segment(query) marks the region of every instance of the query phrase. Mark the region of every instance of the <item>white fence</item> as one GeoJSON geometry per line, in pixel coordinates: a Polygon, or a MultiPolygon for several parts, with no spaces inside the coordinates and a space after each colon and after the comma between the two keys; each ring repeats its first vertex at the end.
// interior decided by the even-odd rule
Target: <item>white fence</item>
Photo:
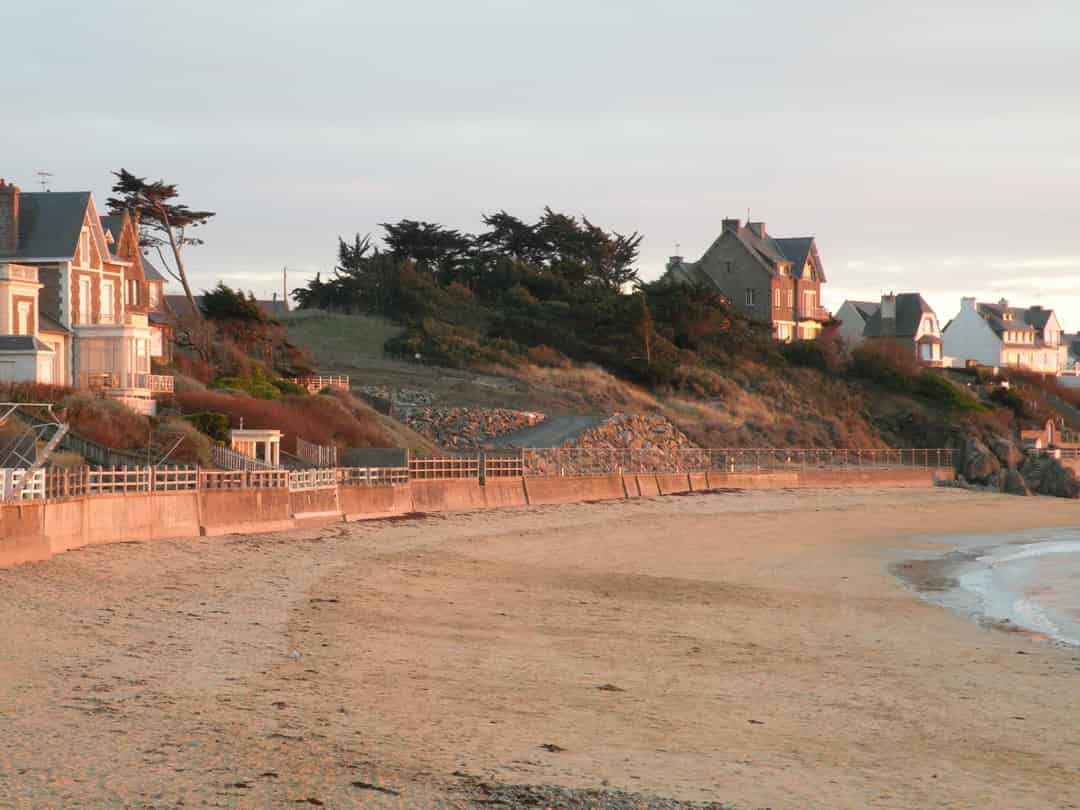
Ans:
{"type": "Polygon", "coordinates": [[[296,455],[304,461],[318,468],[338,467],[338,448],[334,446],[323,446],[309,442],[298,436],[296,440],[296,455]]]}
{"type": "MultiPolygon", "coordinates": [[[[25,476],[27,470],[20,468],[0,468],[0,500],[14,500],[14,491],[25,476]]],[[[44,469],[39,469],[32,476],[29,483],[25,486],[20,494],[20,499],[37,499],[44,498],[46,474],[44,469]]]]}

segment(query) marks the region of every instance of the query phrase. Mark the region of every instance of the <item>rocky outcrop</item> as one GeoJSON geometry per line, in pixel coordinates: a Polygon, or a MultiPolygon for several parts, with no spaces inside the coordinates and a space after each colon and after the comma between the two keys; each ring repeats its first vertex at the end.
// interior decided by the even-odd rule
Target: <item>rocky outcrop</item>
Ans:
{"type": "Polygon", "coordinates": [[[958,467],[958,471],[964,480],[970,483],[986,486],[996,485],[1002,468],[1001,462],[992,450],[978,438],[972,436],[967,438],[961,451],[958,467]]]}
{"type": "Polygon", "coordinates": [[[1065,467],[1056,459],[1043,456],[1028,456],[1022,464],[1019,471],[1030,490],[1038,494],[1069,498],[1080,498],[1080,482],[1072,469],[1065,467]]]}
{"type": "Polygon", "coordinates": [[[1004,480],[1002,486],[1002,490],[1009,494],[1028,496],[1032,494],[1022,474],[1014,467],[1007,470],[1004,476],[1004,480]]]}
{"type": "Polygon", "coordinates": [[[1024,459],[1024,454],[1020,447],[1008,437],[1000,436],[993,436],[989,442],[989,447],[1002,466],[1007,469],[1014,468],[1018,466],[1024,459]]]}

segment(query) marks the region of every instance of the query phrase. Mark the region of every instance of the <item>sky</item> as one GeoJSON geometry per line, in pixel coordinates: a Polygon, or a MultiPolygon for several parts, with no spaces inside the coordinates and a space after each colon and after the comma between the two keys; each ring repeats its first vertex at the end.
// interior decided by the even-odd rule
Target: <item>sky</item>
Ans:
{"type": "Polygon", "coordinates": [[[222,281],[266,296],[281,288],[281,268],[289,267],[290,287],[333,267],[338,236],[379,232],[378,224],[410,217],[477,232],[482,214],[504,209],[529,220],[547,205],[618,231],[643,233],[640,275],[655,279],[675,250],[696,260],[719,233],[722,218],[752,216],[776,236],[816,235],[828,279],[822,302],[836,310],[845,298],[877,299],[882,292],[921,291],[944,320],[956,313],[962,295],[1054,307],[1070,332],[1080,330],[1080,75],[1077,63],[1080,2],[950,3],[546,0],[352,2],[192,1],[179,5],[99,1],[91,4],[37,0],[3,7],[5,69],[1,74],[0,175],[31,191],[38,171],[52,171],[52,190],[92,190],[103,208],[116,168],[179,184],[184,202],[218,212],[186,259],[196,288],[222,281]]]}

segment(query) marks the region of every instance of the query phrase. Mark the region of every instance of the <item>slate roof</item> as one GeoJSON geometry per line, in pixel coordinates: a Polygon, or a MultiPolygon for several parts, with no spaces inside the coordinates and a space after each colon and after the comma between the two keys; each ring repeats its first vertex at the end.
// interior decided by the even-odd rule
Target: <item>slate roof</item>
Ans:
{"type": "Polygon", "coordinates": [[[69,334],[71,331],[50,316],[44,313],[39,313],[39,331],[44,332],[69,334]]]}
{"type": "Polygon", "coordinates": [[[24,352],[29,351],[44,351],[52,353],[52,349],[46,344],[36,337],[27,335],[0,335],[0,351],[24,352]]]}
{"type": "Polygon", "coordinates": [[[158,281],[165,282],[166,280],[164,276],[150,261],[144,253],[142,256],[142,265],[145,279],[149,281],[158,281]]]}
{"type": "Polygon", "coordinates": [[[764,261],[774,273],[780,264],[791,263],[791,275],[795,278],[801,278],[808,258],[813,256],[822,282],[827,281],[820,259],[816,255],[815,238],[811,237],[776,238],[769,234],[766,229],[764,238],[758,236],[756,232],[747,225],[738,227],[736,236],[750,251],[764,261]]]}
{"type": "MultiPolygon", "coordinates": [[[[185,294],[166,294],[164,298],[169,310],[177,316],[189,315],[193,314],[185,294]]],[[[199,295],[194,295],[195,305],[201,309],[203,296],[199,295]]]]}
{"type": "Polygon", "coordinates": [[[869,320],[880,307],[880,302],[863,301],[849,300],[844,303],[850,304],[859,314],[865,321],[869,320]]]}
{"type": "Polygon", "coordinates": [[[917,331],[924,315],[928,314],[933,315],[934,311],[919,293],[902,293],[896,295],[896,316],[894,321],[883,318],[880,305],[867,322],[863,333],[865,337],[906,337],[913,338],[917,331]]]}
{"type": "Polygon", "coordinates": [[[123,222],[123,215],[113,214],[114,215],[103,216],[99,218],[104,232],[111,235],[113,240],[113,245],[119,244],[123,222]]]}
{"type": "Polygon", "coordinates": [[[90,192],[30,192],[20,194],[18,248],[14,254],[3,255],[2,258],[25,259],[50,259],[67,260],[75,255],[81,229],[90,200],[90,192]]]}
{"type": "MultiPolygon", "coordinates": [[[[811,254],[816,253],[814,237],[794,237],[792,238],[777,238],[773,240],[780,248],[782,253],[792,262],[792,273],[794,277],[801,278],[808,258],[811,254]]],[[[822,282],[826,281],[824,270],[819,259],[815,262],[822,282]]]]}
{"type": "Polygon", "coordinates": [[[1042,332],[1054,311],[1037,307],[1027,308],[1011,307],[1006,304],[977,303],[977,311],[1000,338],[1006,330],[1013,331],[1035,331],[1038,338],[1043,338],[1042,332]],[[1011,319],[1006,319],[1006,315],[1011,315],[1011,319]]]}

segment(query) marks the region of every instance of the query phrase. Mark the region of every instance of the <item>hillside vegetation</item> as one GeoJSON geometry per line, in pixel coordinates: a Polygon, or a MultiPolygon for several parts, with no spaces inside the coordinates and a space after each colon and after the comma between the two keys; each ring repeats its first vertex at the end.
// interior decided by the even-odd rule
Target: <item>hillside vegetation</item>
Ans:
{"type": "Polygon", "coordinates": [[[434,366],[486,374],[516,383],[507,392],[493,392],[491,405],[582,413],[653,412],[666,416],[697,443],[713,446],[805,446],[810,447],[959,446],[966,433],[994,433],[1030,417],[974,396],[964,380],[952,380],[940,372],[920,369],[894,346],[880,342],[847,356],[829,328],[816,342],[780,345],[710,288],[640,281],[634,268],[641,236],[610,233],[589,222],[547,210],[532,224],[502,212],[484,218],[488,230],[475,236],[412,219],[385,225],[382,248],[365,236],[339,242],[339,262],[330,278],[318,277],[294,295],[309,313],[290,318],[290,334],[313,351],[320,367],[350,365],[350,353],[373,359],[372,341],[383,338],[383,363],[411,363],[419,380],[434,366]],[[319,329],[330,335],[327,349],[299,336],[319,329]]]}

